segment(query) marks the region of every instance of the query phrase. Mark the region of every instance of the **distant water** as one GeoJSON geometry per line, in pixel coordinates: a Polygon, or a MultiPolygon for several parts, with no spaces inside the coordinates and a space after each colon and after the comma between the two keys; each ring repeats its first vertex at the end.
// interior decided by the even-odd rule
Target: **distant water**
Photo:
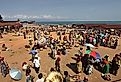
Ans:
{"type": "Polygon", "coordinates": [[[40,22],[35,22],[38,24],[62,24],[60,25],[69,24],[121,24],[121,21],[44,21],[40,22]]]}

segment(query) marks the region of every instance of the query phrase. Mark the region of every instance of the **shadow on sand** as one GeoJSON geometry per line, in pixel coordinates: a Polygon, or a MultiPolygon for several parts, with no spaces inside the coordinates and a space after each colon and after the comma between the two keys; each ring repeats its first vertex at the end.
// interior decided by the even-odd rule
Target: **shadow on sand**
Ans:
{"type": "Polygon", "coordinates": [[[78,67],[76,63],[69,63],[71,64],[66,64],[66,66],[70,68],[74,73],[78,74],[79,72],[78,71],[78,67]]]}
{"type": "Polygon", "coordinates": [[[111,82],[121,82],[121,79],[117,80],[111,82]]]}
{"type": "Polygon", "coordinates": [[[79,54],[75,54],[74,57],[70,57],[78,63],[80,60],[81,62],[81,56],[80,58],[79,54]]]}
{"type": "Polygon", "coordinates": [[[48,56],[53,59],[55,59],[50,52],[49,54],[48,52],[48,56]]]}

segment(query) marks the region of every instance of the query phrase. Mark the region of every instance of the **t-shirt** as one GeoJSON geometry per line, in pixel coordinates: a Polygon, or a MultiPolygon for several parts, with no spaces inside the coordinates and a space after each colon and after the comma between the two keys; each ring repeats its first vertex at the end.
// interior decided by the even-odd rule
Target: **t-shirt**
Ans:
{"type": "Polygon", "coordinates": [[[35,64],[35,67],[40,67],[40,64],[39,60],[41,59],[37,58],[39,59],[34,59],[33,63],[35,64]]]}
{"type": "Polygon", "coordinates": [[[91,43],[93,40],[93,38],[92,37],[89,38],[90,40],[91,43]]]}
{"type": "Polygon", "coordinates": [[[42,79],[37,79],[36,82],[44,82],[44,78],[40,78],[42,79]]]}
{"type": "Polygon", "coordinates": [[[55,49],[53,49],[53,54],[56,55],[57,54],[57,50],[55,49]]]}

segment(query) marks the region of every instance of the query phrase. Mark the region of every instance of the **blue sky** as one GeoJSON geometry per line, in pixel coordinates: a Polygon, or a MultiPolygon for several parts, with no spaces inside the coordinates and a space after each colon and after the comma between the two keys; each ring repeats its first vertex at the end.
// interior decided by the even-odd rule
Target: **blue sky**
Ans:
{"type": "Polygon", "coordinates": [[[17,19],[17,18],[21,19],[25,19],[30,20],[30,19],[39,20],[39,19],[44,20],[121,20],[121,0],[0,0],[0,13],[3,17],[6,20],[17,19]]]}

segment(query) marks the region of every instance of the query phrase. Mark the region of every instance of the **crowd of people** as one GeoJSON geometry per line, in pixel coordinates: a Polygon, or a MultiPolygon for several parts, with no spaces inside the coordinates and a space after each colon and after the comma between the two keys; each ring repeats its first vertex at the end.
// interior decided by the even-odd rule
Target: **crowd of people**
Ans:
{"type": "MultiPolygon", "coordinates": [[[[34,82],[34,78],[32,74],[31,76],[31,68],[35,69],[35,71],[38,75],[38,80],[37,78],[36,82],[71,82],[71,78],[75,78],[74,76],[69,74],[68,71],[64,71],[64,73],[62,73],[60,67],[61,55],[68,55],[68,50],[66,49],[70,49],[75,46],[76,47],[80,47],[79,51],[77,56],[76,63],[78,66],[78,73],[82,73],[83,72],[88,75],[92,73],[93,73],[93,68],[97,69],[98,70],[102,73],[102,77],[106,80],[111,80],[109,73],[116,75],[121,64],[121,53],[115,55],[112,60],[109,60],[109,55],[105,55],[104,57],[96,58],[95,58],[88,53],[88,52],[92,52],[92,50],[90,46],[87,46],[87,48],[85,52],[83,50],[82,46],[85,46],[85,44],[91,44],[98,48],[100,46],[109,47],[115,49],[117,48],[118,44],[118,38],[108,33],[102,32],[98,30],[92,32],[90,31],[80,31],[82,32],[75,30],[77,31],[70,31],[69,35],[67,36],[65,32],[57,32],[57,38],[53,38],[52,35],[48,35],[44,33],[46,32],[40,33],[42,32],[38,29],[34,29],[30,31],[33,33],[33,37],[31,36],[30,35],[28,41],[30,48],[30,50],[29,55],[30,53],[32,57],[31,58],[32,65],[30,65],[26,62],[23,62],[22,67],[23,71],[25,72],[26,78],[26,82],[34,82]],[[38,50],[47,49],[45,48],[50,48],[51,52],[49,53],[50,57],[54,60],[54,66],[56,67],[52,67],[49,74],[45,76],[43,73],[40,73],[41,67],[41,57],[40,59],[38,50]],[[63,34],[63,38],[62,36],[63,34]]],[[[0,57],[0,64],[1,72],[4,77],[9,73],[9,68],[8,64],[4,62],[4,58],[2,57],[0,57]]],[[[85,76],[83,80],[78,77],[80,76],[76,76],[76,80],[75,82],[88,82],[88,78],[86,77],[85,76]]],[[[30,33],[27,31],[28,32],[23,32],[24,38],[24,39],[28,39],[26,37],[26,35],[30,33]]],[[[2,47],[4,49],[8,49],[7,48],[4,43],[2,47]]]]}
{"type": "MultiPolygon", "coordinates": [[[[79,45],[84,46],[86,43],[94,45],[95,47],[102,46],[106,47],[110,47],[114,49],[117,47],[118,43],[118,38],[113,36],[113,37],[108,33],[104,33],[99,31],[91,32],[86,31],[84,32],[72,32],[72,30],[69,34],[69,36],[65,35],[65,33],[64,31],[61,35],[61,32],[57,32],[58,37],[57,38],[53,38],[50,34],[50,36],[42,36],[40,32],[38,30],[34,31],[34,39],[35,43],[33,47],[34,48],[39,49],[49,47],[51,51],[49,56],[55,60],[55,69],[57,72],[61,72],[60,65],[61,58],[61,54],[63,55],[67,55],[67,48],[71,49],[72,46],[79,47],[79,45]],[[38,42],[43,38],[40,37],[42,37],[44,38],[42,42],[38,42]],[[62,35],[64,35],[63,39],[62,36],[62,35]],[[113,44],[115,45],[112,45],[113,44]]],[[[112,73],[112,74],[116,75],[118,70],[120,66],[121,56],[119,55],[114,57],[112,61],[110,61],[108,60],[109,56],[107,54],[106,56],[99,59],[96,59],[91,56],[90,55],[90,54],[82,52],[83,48],[80,48],[78,56],[76,61],[77,61],[79,71],[78,69],[79,74],[81,72],[83,72],[87,74],[87,75],[92,73],[93,71],[93,67],[94,67],[101,72],[103,77],[105,77],[103,76],[109,77],[108,73],[112,73]],[[114,63],[115,60],[115,65],[114,63]]],[[[86,51],[86,52],[90,51],[91,53],[91,49],[88,45],[86,51]]],[[[111,79],[106,79],[109,80],[111,79]]]]}

